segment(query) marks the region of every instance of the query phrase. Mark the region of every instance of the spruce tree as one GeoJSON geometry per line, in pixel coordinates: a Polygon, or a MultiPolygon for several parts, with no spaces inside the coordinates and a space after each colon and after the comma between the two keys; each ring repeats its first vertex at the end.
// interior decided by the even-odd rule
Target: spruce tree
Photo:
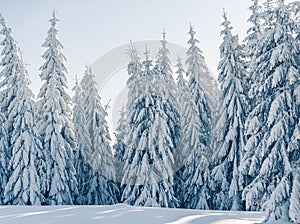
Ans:
{"type": "Polygon", "coordinates": [[[3,197],[4,189],[6,185],[8,179],[11,174],[11,170],[9,170],[9,162],[11,158],[12,152],[11,140],[12,136],[13,125],[13,121],[8,119],[9,114],[8,109],[10,106],[16,95],[17,89],[18,88],[15,84],[17,81],[18,74],[21,68],[20,69],[21,62],[20,64],[21,55],[18,44],[14,38],[12,29],[8,26],[6,21],[4,17],[0,14],[0,24],[2,28],[0,32],[4,37],[0,44],[3,48],[1,55],[2,56],[0,66],[1,66],[0,81],[0,89],[1,87],[0,96],[0,113],[1,135],[0,142],[1,150],[0,148],[1,157],[0,174],[1,172],[0,193],[0,203],[3,204],[3,197]]]}
{"type": "Polygon", "coordinates": [[[118,124],[116,129],[115,132],[116,141],[114,145],[113,144],[114,156],[114,162],[116,173],[116,180],[118,185],[120,185],[123,175],[124,160],[124,156],[126,148],[126,145],[127,127],[126,112],[124,107],[123,106],[120,112],[120,119],[118,120],[118,124]]]}
{"type": "Polygon", "coordinates": [[[185,109],[185,104],[187,100],[191,100],[191,95],[188,86],[187,82],[184,77],[185,73],[181,60],[178,56],[176,68],[177,67],[176,75],[177,73],[177,96],[179,109],[180,117],[180,122],[181,132],[180,136],[181,136],[179,148],[177,152],[174,156],[176,159],[178,164],[178,168],[182,168],[183,162],[188,155],[183,152],[184,141],[182,140],[184,139],[183,132],[183,128],[185,124],[184,114],[186,110],[185,109]]]}
{"type": "Polygon", "coordinates": [[[58,20],[54,11],[52,18],[49,20],[51,25],[46,40],[42,46],[48,48],[42,56],[45,61],[40,68],[40,76],[43,83],[38,95],[38,114],[40,115],[38,127],[42,142],[43,151],[45,156],[46,166],[46,174],[42,181],[42,191],[46,199],[46,204],[51,205],[73,204],[73,201],[78,193],[73,162],[73,151],[75,147],[73,129],[71,121],[71,108],[70,110],[71,99],[66,90],[67,86],[66,81],[66,75],[67,71],[64,62],[66,60],[60,50],[64,48],[57,38],[58,31],[56,27],[58,20]]]}
{"type": "Polygon", "coordinates": [[[181,178],[184,183],[182,191],[182,206],[189,208],[207,209],[211,206],[209,205],[210,195],[208,185],[208,179],[209,175],[207,155],[210,153],[209,147],[210,141],[209,137],[211,129],[211,111],[205,94],[201,86],[201,82],[204,77],[208,75],[208,70],[201,51],[197,46],[198,41],[195,37],[195,32],[190,25],[189,35],[190,33],[190,38],[188,42],[191,45],[187,52],[187,71],[186,73],[189,78],[188,86],[188,90],[185,94],[185,98],[182,103],[181,108],[184,108],[181,114],[181,147],[183,158],[183,164],[180,173],[181,178]]]}
{"type": "Polygon", "coordinates": [[[245,38],[247,53],[248,59],[250,64],[248,65],[251,67],[252,62],[251,62],[256,50],[257,44],[262,34],[262,17],[261,19],[262,13],[262,9],[260,5],[259,4],[259,0],[250,0],[254,3],[249,8],[252,14],[251,15],[248,20],[252,25],[247,31],[247,37],[245,38]]]}
{"type": "Polygon", "coordinates": [[[181,63],[181,58],[178,57],[176,66],[177,68],[176,75],[177,73],[177,95],[180,117],[180,122],[181,132],[180,134],[181,138],[179,143],[177,152],[174,156],[177,163],[177,165],[178,169],[173,171],[175,172],[174,177],[174,187],[175,197],[178,199],[179,203],[179,207],[184,207],[183,200],[183,192],[182,190],[184,186],[184,182],[182,178],[182,168],[183,162],[187,156],[188,155],[183,155],[183,148],[185,144],[183,140],[184,138],[182,131],[185,124],[185,122],[183,118],[183,116],[186,110],[185,110],[184,106],[186,100],[191,100],[191,98],[190,93],[188,89],[187,82],[184,78],[185,71],[183,68],[182,61],[181,63]]]}
{"type": "Polygon", "coordinates": [[[78,185],[78,196],[76,200],[76,204],[82,205],[87,204],[87,195],[90,188],[91,172],[91,165],[92,147],[87,127],[87,124],[83,107],[82,92],[76,77],[76,84],[73,90],[75,94],[73,98],[73,123],[75,132],[76,148],[74,165],[76,170],[76,177],[78,185]]]}
{"type": "Polygon", "coordinates": [[[241,164],[241,170],[243,177],[249,184],[243,191],[243,199],[246,201],[246,210],[259,210],[263,208],[267,210],[267,220],[284,218],[282,219],[296,220],[295,211],[297,206],[294,202],[298,200],[299,172],[295,161],[298,161],[299,155],[291,157],[293,154],[289,148],[289,144],[293,138],[293,134],[296,130],[299,114],[295,116],[293,108],[297,108],[299,104],[299,98],[294,97],[296,91],[299,87],[299,68],[296,57],[298,54],[299,42],[294,40],[293,27],[295,27],[291,14],[291,7],[285,4],[283,0],[280,0],[275,8],[271,10],[267,9],[268,15],[264,16],[266,25],[264,34],[258,44],[257,51],[255,57],[254,72],[260,75],[252,87],[252,90],[258,100],[257,104],[247,118],[245,127],[246,133],[248,139],[245,147],[246,151],[241,164]],[[290,198],[291,194],[296,197],[296,200],[290,198]]]}
{"type": "Polygon", "coordinates": [[[41,150],[41,144],[36,136],[35,121],[35,106],[33,100],[33,95],[29,88],[29,83],[27,72],[24,67],[24,64],[21,57],[21,53],[13,36],[12,30],[8,27],[4,18],[0,15],[0,23],[3,27],[0,33],[5,36],[1,44],[4,48],[2,53],[3,57],[1,63],[3,69],[1,72],[1,85],[4,89],[1,93],[2,110],[0,115],[1,125],[0,131],[1,131],[0,143],[1,163],[0,167],[1,179],[1,203],[13,205],[39,205],[42,201],[42,197],[40,193],[40,182],[41,168],[43,158],[41,150]],[[4,118],[6,121],[4,124],[4,118]]]}
{"type": "MultiPolygon", "coordinates": [[[[9,149],[9,137],[6,126],[7,122],[7,115],[8,117],[7,111],[8,103],[6,102],[11,94],[7,94],[13,89],[8,87],[7,83],[11,76],[14,76],[14,72],[13,72],[18,64],[14,62],[18,58],[17,49],[16,51],[17,45],[12,35],[12,31],[7,25],[4,18],[0,13],[0,24],[2,27],[0,33],[6,37],[2,40],[0,44],[3,48],[1,54],[2,56],[0,65],[2,67],[0,75],[1,78],[0,85],[2,88],[6,88],[8,89],[1,90],[0,94],[1,98],[0,111],[0,204],[3,204],[3,197],[4,189],[6,185],[9,173],[8,172],[8,168],[9,160],[11,156],[11,152],[9,149]]],[[[9,102],[12,100],[10,98],[9,102]]]]}
{"type": "Polygon", "coordinates": [[[130,205],[160,207],[173,207],[177,206],[177,201],[174,197],[173,186],[173,167],[172,140],[170,136],[170,128],[167,123],[168,118],[163,108],[162,99],[163,95],[162,88],[167,88],[160,85],[161,76],[155,74],[152,68],[152,64],[148,57],[148,53],[146,49],[146,59],[143,63],[144,68],[141,74],[136,74],[135,80],[132,84],[137,86],[140,94],[132,96],[129,90],[127,107],[128,109],[128,134],[127,149],[124,156],[125,163],[124,168],[124,175],[121,183],[123,191],[121,201],[130,205]]]}
{"type": "Polygon", "coordinates": [[[201,81],[203,81],[205,76],[208,76],[209,72],[203,56],[201,51],[197,45],[199,42],[195,37],[196,33],[191,25],[190,26],[189,32],[190,38],[188,41],[188,43],[190,46],[187,51],[187,59],[186,61],[187,69],[186,73],[189,78],[189,82],[188,84],[190,92],[191,92],[192,98],[197,107],[197,111],[200,121],[201,132],[203,136],[200,141],[206,146],[210,145],[211,120],[211,111],[210,106],[207,100],[207,97],[203,90],[201,81]]]}
{"type": "MultiPolygon", "coordinates": [[[[169,50],[167,46],[166,34],[163,29],[163,39],[159,42],[161,42],[161,47],[159,50],[157,57],[157,63],[154,69],[154,71],[159,77],[162,86],[167,86],[167,88],[163,88],[160,90],[163,95],[162,99],[163,109],[167,116],[167,124],[170,129],[170,134],[172,141],[173,146],[172,151],[176,160],[177,160],[176,155],[178,154],[177,147],[179,143],[180,139],[180,118],[179,107],[177,99],[177,90],[175,82],[173,77],[173,73],[171,67],[171,62],[169,58],[169,54],[170,54],[169,50]]],[[[178,169],[177,161],[175,161],[175,169],[178,169]]]]}
{"type": "Polygon", "coordinates": [[[106,120],[107,113],[101,104],[101,99],[98,93],[96,86],[95,78],[90,67],[88,66],[81,82],[82,96],[83,107],[87,125],[87,129],[91,143],[92,149],[91,162],[92,174],[90,182],[90,185],[87,197],[87,204],[102,205],[113,204],[117,202],[118,190],[115,181],[115,174],[112,150],[110,146],[110,137],[108,127],[106,120]]]}
{"type": "Polygon", "coordinates": [[[206,153],[207,147],[200,141],[204,137],[201,131],[201,123],[197,111],[197,107],[191,96],[191,94],[182,73],[184,72],[180,60],[178,63],[178,88],[179,100],[181,107],[181,136],[180,153],[182,162],[181,163],[181,168],[177,173],[176,179],[178,183],[177,183],[179,189],[176,189],[177,194],[181,202],[181,206],[187,208],[208,209],[210,196],[209,195],[207,186],[209,173],[208,172],[208,161],[206,157],[206,153]]]}
{"type": "Polygon", "coordinates": [[[230,210],[243,210],[241,194],[242,188],[239,179],[239,167],[241,160],[245,143],[244,129],[244,125],[248,110],[247,94],[244,81],[245,77],[244,63],[241,57],[241,48],[238,42],[238,36],[233,36],[231,23],[228,20],[225,11],[223,15],[224,21],[222,24],[223,28],[221,34],[223,37],[223,41],[220,47],[221,60],[218,67],[220,71],[218,80],[221,84],[222,94],[222,103],[218,120],[214,132],[215,136],[214,143],[215,148],[211,164],[212,168],[211,179],[211,185],[214,192],[213,206],[215,209],[230,210]]]}
{"type": "Polygon", "coordinates": [[[29,87],[29,82],[26,71],[23,66],[23,62],[20,61],[21,64],[15,84],[18,88],[15,96],[8,109],[9,115],[8,119],[12,121],[13,127],[11,135],[11,142],[12,156],[10,160],[9,167],[11,174],[5,187],[4,196],[4,203],[12,205],[40,205],[43,201],[40,185],[40,178],[43,174],[43,154],[41,150],[41,143],[36,134],[35,106],[33,100],[33,95],[29,87]]]}

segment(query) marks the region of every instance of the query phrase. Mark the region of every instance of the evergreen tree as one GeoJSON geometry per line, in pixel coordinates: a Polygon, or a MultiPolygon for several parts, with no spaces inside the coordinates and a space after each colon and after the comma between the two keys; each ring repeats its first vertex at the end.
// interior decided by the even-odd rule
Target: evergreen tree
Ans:
{"type": "Polygon", "coordinates": [[[0,143],[1,163],[0,167],[1,181],[1,203],[16,205],[39,205],[42,200],[40,192],[40,182],[39,177],[41,170],[42,159],[41,146],[35,133],[35,128],[34,103],[32,99],[33,95],[28,86],[29,82],[21,57],[21,53],[13,36],[12,30],[8,27],[4,18],[0,15],[0,23],[3,27],[0,33],[5,36],[1,44],[3,48],[1,65],[4,67],[1,73],[1,87],[5,89],[1,93],[2,110],[0,115],[1,129],[0,143]],[[4,124],[4,118],[6,121],[4,124]]]}
{"type": "MultiPolygon", "coordinates": [[[[27,73],[22,64],[19,67],[20,69],[17,74],[17,78],[15,84],[18,88],[15,96],[8,109],[9,115],[8,119],[12,121],[13,127],[11,135],[11,140],[12,156],[9,165],[9,169],[11,170],[11,174],[5,187],[4,196],[4,203],[12,205],[40,205],[43,200],[40,187],[40,176],[44,174],[42,170],[43,162],[43,155],[41,149],[41,144],[36,134],[36,128],[35,109],[33,99],[33,95],[29,87],[29,81],[27,75],[27,73]]],[[[19,63],[23,63],[20,60],[19,63]]]]}
{"type": "Polygon", "coordinates": [[[195,37],[195,32],[191,25],[189,32],[190,36],[191,36],[188,42],[191,45],[187,52],[188,57],[186,63],[188,67],[186,75],[189,76],[188,91],[185,95],[185,99],[181,108],[185,108],[181,115],[181,136],[181,147],[183,158],[183,165],[180,172],[181,178],[184,183],[182,191],[183,199],[183,206],[189,208],[208,209],[210,196],[208,186],[208,179],[209,175],[207,155],[210,153],[209,146],[210,142],[209,135],[211,128],[211,111],[205,94],[201,86],[201,82],[204,77],[208,75],[208,70],[201,51],[197,46],[198,41],[195,37]]]}
{"type": "Polygon", "coordinates": [[[172,140],[170,136],[170,128],[167,123],[168,117],[164,110],[162,102],[163,93],[161,89],[167,86],[161,86],[161,76],[155,74],[152,69],[152,64],[148,57],[148,53],[146,49],[146,59],[143,63],[144,68],[143,72],[135,77],[134,83],[139,90],[140,95],[131,95],[129,90],[127,107],[128,109],[128,133],[127,149],[124,156],[125,163],[124,168],[124,175],[121,183],[123,190],[121,201],[131,205],[161,207],[173,207],[177,206],[177,202],[174,197],[173,186],[173,169],[172,140]]]}
{"type": "Polygon", "coordinates": [[[247,31],[247,37],[245,38],[247,51],[247,55],[250,61],[250,68],[251,66],[251,60],[255,54],[256,48],[261,35],[262,35],[262,21],[261,15],[262,17],[261,7],[259,4],[259,0],[251,0],[253,3],[253,5],[249,7],[250,10],[252,14],[248,20],[248,22],[252,23],[252,25],[247,31]]]}
{"type": "Polygon", "coordinates": [[[101,104],[101,99],[98,93],[96,86],[95,78],[90,67],[87,67],[83,78],[81,82],[83,107],[87,124],[87,129],[92,147],[91,163],[92,171],[91,181],[87,198],[88,204],[101,205],[113,204],[117,202],[118,189],[115,183],[115,174],[112,150],[109,144],[110,138],[108,127],[106,120],[107,113],[101,104]]]}
{"type": "Polygon", "coordinates": [[[116,142],[113,146],[114,152],[114,162],[116,173],[116,180],[118,185],[120,185],[123,175],[124,160],[124,156],[126,148],[126,144],[127,128],[126,112],[124,107],[123,106],[120,112],[120,119],[118,120],[118,124],[116,130],[115,136],[116,138],[116,142]]]}
{"type": "Polygon", "coordinates": [[[13,121],[8,119],[9,114],[8,109],[10,106],[16,95],[17,89],[18,88],[15,84],[20,70],[20,62],[21,54],[17,43],[13,36],[12,28],[8,27],[4,17],[0,14],[0,24],[2,28],[0,32],[4,37],[0,44],[3,48],[1,55],[2,56],[0,66],[2,67],[0,75],[0,86],[1,90],[0,99],[0,123],[1,127],[0,148],[1,159],[0,172],[1,176],[0,181],[0,203],[3,204],[3,197],[4,189],[8,180],[8,179],[11,174],[11,170],[9,170],[9,162],[11,158],[12,152],[11,140],[12,136],[13,125],[13,121]]]}
{"type": "Polygon", "coordinates": [[[192,26],[190,26],[189,34],[190,38],[188,42],[190,45],[187,52],[187,58],[186,62],[187,68],[187,76],[189,77],[189,81],[188,85],[192,95],[192,98],[197,107],[197,112],[200,120],[200,124],[201,132],[203,136],[200,140],[205,146],[209,146],[210,142],[209,138],[211,130],[211,111],[209,103],[208,103],[206,95],[203,90],[201,83],[205,76],[209,75],[208,69],[201,51],[197,45],[199,42],[195,37],[196,32],[194,30],[192,26]]]}
{"type": "Polygon", "coordinates": [[[46,40],[42,46],[47,48],[46,52],[42,56],[45,61],[40,68],[41,74],[40,74],[43,84],[38,95],[39,100],[38,105],[38,112],[40,116],[38,125],[44,152],[46,164],[46,173],[45,177],[42,181],[42,191],[46,199],[46,204],[51,205],[72,204],[78,192],[73,163],[74,136],[72,129],[70,104],[72,100],[66,91],[67,86],[66,81],[66,68],[64,65],[65,58],[61,52],[63,47],[57,38],[58,31],[56,25],[58,20],[54,11],[52,18],[49,20],[51,25],[46,40]]]}
{"type": "Polygon", "coordinates": [[[189,155],[183,155],[183,149],[185,144],[183,140],[184,138],[182,131],[185,124],[184,122],[183,116],[186,110],[184,108],[186,100],[191,100],[191,98],[190,93],[188,89],[187,82],[184,78],[185,71],[183,68],[182,61],[181,63],[181,58],[178,57],[176,68],[177,67],[176,75],[177,73],[177,96],[179,108],[180,116],[181,137],[177,152],[174,156],[175,157],[175,161],[177,161],[177,165],[178,169],[176,171],[175,169],[174,182],[174,188],[175,196],[178,200],[180,204],[179,203],[179,207],[184,207],[183,201],[183,192],[184,182],[182,178],[182,168],[183,162],[186,158],[189,155]]]}
{"type": "Polygon", "coordinates": [[[129,92],[128,90],[128,95],[134,96],[130,99],[128,99],[127,106],[129,106],[125,109],[128,111],[128,109],[136,102],[130,100],[134,99],[144,90],[139,89],[137,84],[136,83],[140,79],[138,79],[141,73],[142,67],[142,65],[140,61],[139,54],[136,49],[134,45],[130,41],[130,45],[127,53],[130,58],[130,62],[128,63],[127,70],[129,77],[127,81],[127,85],[129,92]]]}
{"type": "Polygon", "coordinates": [[[254,67],[255,57],[257,49],[257,45],[260,39],[263,32],[262,17],[263,15],[262,8],[259,4],[259,0],[252,0],[253,4],[250,8],[249,8],[252,14],[248,20],[248,22],[252,23],[252,25],[247,31],[247,37],[245,38],[245,42],[246,42],[244,47],[245,51],[246,61],[248,63],[244,63],[249,75],[248,78],[249,84],[247,90],[248,88],[249,102],[249,107],[253,107],[255,106],[257,102],[255,99],[256,96],[250,91],[249,91],[251,84],[255,82],[256,78],[260,75],[254,72],[255,68],[254,67]]]}
{"type": "Polygon", "coordinates": [[[177,179],[183,182],[183,184],[177,183],[179,189],[177,189],[177,194],[181,202],[181,206],[186,208],[209,209],[209,195],[207,185],[209,175],[208,170],[208,161],[206,157],[206,146],[200,141],[204,137],[201,131],[201,125],[197,111],[197,107],[191,96],[191,94],[182,74],[184,71],[181,66],[182,66],[180,60],[178,63],[178,94],[180,94],[179,100],[181,107],[181,146],[181,152],[182,158],[182,166],[178,173],[177,179]]]}
{"type": "MultiPolygon", "coordinates": [[[[187,82],[184,78],[185,71],[183,68],[182,61],[181,63],[181,58],[178,57],[176,68],[177,67],[176,75],[177,73],[177,96],[179,108],[180,116],[181,137],[179,149],[175,155],[173,156],[177,158],[178,168],[182,167],[183,162],[188,155],[186,154],[184,155],[183,151],[184,143],[182,139],[184,138],[182,131],[186,121],[184,119],[185,108],[185,104],[187,100],[191,101],[191,95],[188,88],[187,82]]],[[[187,153],[189,152],[184,152],[187,153]]]]}
{"type": "Polygon", "coordinates": [[[211,179],[211,184],[215,195],[213,203],[214,209],[231,210],[242,210],[241,195],[242,187],[239,182],[239,166],[241,161],[243,149],[245,144],[244,125],[247,114],[248,106],[244,81],[245,77],[244,63],[241,58],[241,48],[238,42],[238,36],[233,36],[231,23],[228,20],[225,11],[223,15],[224,21],[222,25],[224,28],[221,33],[223,37],[223,41],[220,47],[221,60],[218,67],[220,71],[218,80],[221,84],[222,94],[222,103],[218,120],[215,129],[215,148],[211,164],[212,168],[211,179]]]}
{"type": "Polygon", "coordinates": [[[84,110],[82,106],[83,103],[82,98],[82,94],[81,89],[77,81],[77,76],[76,78],[76,84],[73,90],[75,94],[73,98],[73,118],[74,130],[76,130],[75,134],[76,146],[75,161],[74,165],[76,170],[76,177],[78,185],[78,193],[79,191],[78,197],[76,201],[77,204],[82,205],[87,204],[87,195],[90,188],[91,172],[91,165],[92,147],[89,136],[88,132],[86,119],[84,110]]]}
{"type": "MultiPolygon", "coordinates": [[[[4,18],[0,13],[0,23],[3,27],[0,32],[4,36],[4,40],[2,40],[0,44],[3,48],[1,55],[2,55],[1,63],[0,64],[2,68],[0,75],[1,78],[0,85],[3,88],[7,88],[0,92],[1,96],[0,112],[0,204],[3,204],[3,197],[4,189],[6,185],[8,177],[8,166],[9,160],[11,156],[11,152],[9,149],[9,137],[6,126],[7,120],[7,110],[8,104],[7,106],[8,95],[11,96],[11,94],[9,94],[9,90],[15,90],[8,87],[7,83],[9,83],[10,77],[15,75],[13,72],[18,64],[14,62],[18,57],[16,48],[16,43],[12,35],[12,31],[7,25],[4,18]]],[[[9,102],[12,100],[10,98],[9,102]]]]}
{"type": "Polygon", "coordinates": [[[178,154],[177,147],[179,143],[180,139],[180,118],[179,107],[177,99],[177,90],[175,82],[173,77],[173,73],[171,67],[171,62],[169,58],[170,51],[167,47],[166,34],[163,29],[163,39],[159,42],[161,42],[161,47],[159,50],[157,57],[157,64],[154,69],[155,73],[159,76],[160,82],[164,82],[161,84],[168,87],[161,89],[163,95],[162,99],[163,109],[167,116],[167,124],[170,129],[170,134],[172,141],[173,146],[172,151],[174,155],[175,163],[175,168],[176,170],[180,168],[177,164],[177,159],[176,155],[178,154]]]}
{"type": "Polygon", "coordinates": [[[246,202],[246,210],[252,210],[267,209],[267,219],[282,219],[296,220],[295,211],[298,192],[299,174],[296,163],[293,161],[298,161],[299,156],[298,151],[295,158],[291,158],[292,153],[290,152],[289,147],[299,116],[295,119],[294,110],[299,104],[299,98],[295,98],[294,94],[299,85],[299,69],[296,58],[299,47],[299,41],[295,41],[292,31],[295,26],[290,14],[291,8],[280,0],[277,5],[272,11],[266,10],[271,14],[265,16],[267,26],[264,34],[258,44],[257,51],[255,57],[254,72],[261,74],[252,87],[252,91],[257,97],[258,103],[249,115],[247,119],[245,128],[248,139],[245,147],[246,151],[241,164],[241,171],[246,182],[251,183],[243,190],[243,198],[246,202]],[[295,200],[290,198],[291,192],[296,198],[295,200]]]}

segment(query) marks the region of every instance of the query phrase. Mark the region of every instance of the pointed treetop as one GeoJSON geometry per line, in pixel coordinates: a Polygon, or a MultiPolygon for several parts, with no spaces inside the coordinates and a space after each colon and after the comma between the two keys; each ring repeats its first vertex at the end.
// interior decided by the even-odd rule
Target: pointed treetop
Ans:
{"type": "Polygon", "coordinates": [[[163,37],[164,42],[166,39],[166,33],[164,27],[163,29],[163,33],[162,31],[163,37]]]}
{"type": "Polygon", "coordinates": [[[75,83],[77,87],[78,85],[78,77],[79,76],[75,75],[75,83]]]}
{"type": "Polygon", "coordinates": [[[0,24],[5,27],[6,25],[6,21],[2,14],[0,14],[0,24]]]}
{"type": "Polygon", "coordinates": [[[56,14],[57,14],[55,9],[54,9],[52,14],[52,18],[48,21],[50,22],[52,27],[56,27],[55,26],[59,20],[56,16],[56,14]]]}
{"type": "Polygon", "coordinates": [[[227,13],[223,7],[223,15],[222,15],[224,19],[224,22],[220,25],[224,26],[225,30],[224,28],[224,31],[221,32],[221,34],[228,35],[231,30],[232,30],[232,27],[230,26],[231,22],[228,20],[227,13]]]}
{"type": "Polygon", "coordinates": [[[196,32],[195,32],[191,22],[190,21],[190,25],[189,32],[188,32],[191,36],[193,38],[196,32]]]}
{"type": "Polygon", "coordinates": [[[146,60],[150,60],[149,59],[150,50],[147,48],[147,44],[145,44],[145,50],[144,54],[146,58],[146,60]]]}
{"type": "Polygon", "coordinates": [[[136,61],[138,61],[139,60],[138,55],[138,53],[136,49],[134,44],[133,43],[131,39],[130,41],[130,45],[128,47],[127,53],[131,59],[131,60],[136,61]]]}

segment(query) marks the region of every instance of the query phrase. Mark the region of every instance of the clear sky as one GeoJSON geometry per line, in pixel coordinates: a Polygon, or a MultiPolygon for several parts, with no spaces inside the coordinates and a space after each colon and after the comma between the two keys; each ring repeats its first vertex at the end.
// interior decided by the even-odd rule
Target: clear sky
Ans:
{"type": "Polygon", "coordinates": [[[187,46],[189,22],[191,22],[197,32],[197,37],[200,41],[200,45],[210,70],[217,74],[217,66],[219,59],[219,46],[221,41],[220,32],[220,24],[222,20],[222,7],[226,10],[234,28],[234,33],[239,33],[242,40],[245,36],[248,24],[246,22],[250,14],[248,8],[251,4],[251,0],[146,0],[40,0],[0,0],[0,11],[5,17],[12,28],[23,52],[24,60],[28,64],[27,68],[33,83],[32,87],[35,93],[39,88],[38,69],[43,61],[41,56],[45,50],[41,46],[46,36],[49,25],[48,21],[52,14],[52,9],[56,9],[58,18],[62,21],[58,24],[59,38],[65,48],[63,52],[67,58],[68,78],[70,84],[74,83],[73,78],[76,73],[80,77],[87,61],[91,63],[111,49],[127,43],[131,39],[135,41],[161,38],[162,29],[165,28],[167,35],[167,40],[183,46],[187,46]]]}

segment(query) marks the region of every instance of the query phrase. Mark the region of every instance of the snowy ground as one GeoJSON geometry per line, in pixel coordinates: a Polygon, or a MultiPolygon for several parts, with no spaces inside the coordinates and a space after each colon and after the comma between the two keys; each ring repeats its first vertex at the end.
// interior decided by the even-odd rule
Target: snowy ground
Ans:
{"type": "Polygon", "coordinates": [[[260,212],[234,212],[212,211],[191,210],[185,209],[168,209],[137,207],[133,207],[121,204],[110,206],[50,206],[46,207],[24,206],[0,206],[0,224],[46,224],[50,223],[73,224],[103,224],[133,224],[137,223],[148,224],[159,224],[163,223],[172,224],[185,224],[189,223],[214,224],[241,224],[260,223],[264,218],[264,214],[260,212]]]}

